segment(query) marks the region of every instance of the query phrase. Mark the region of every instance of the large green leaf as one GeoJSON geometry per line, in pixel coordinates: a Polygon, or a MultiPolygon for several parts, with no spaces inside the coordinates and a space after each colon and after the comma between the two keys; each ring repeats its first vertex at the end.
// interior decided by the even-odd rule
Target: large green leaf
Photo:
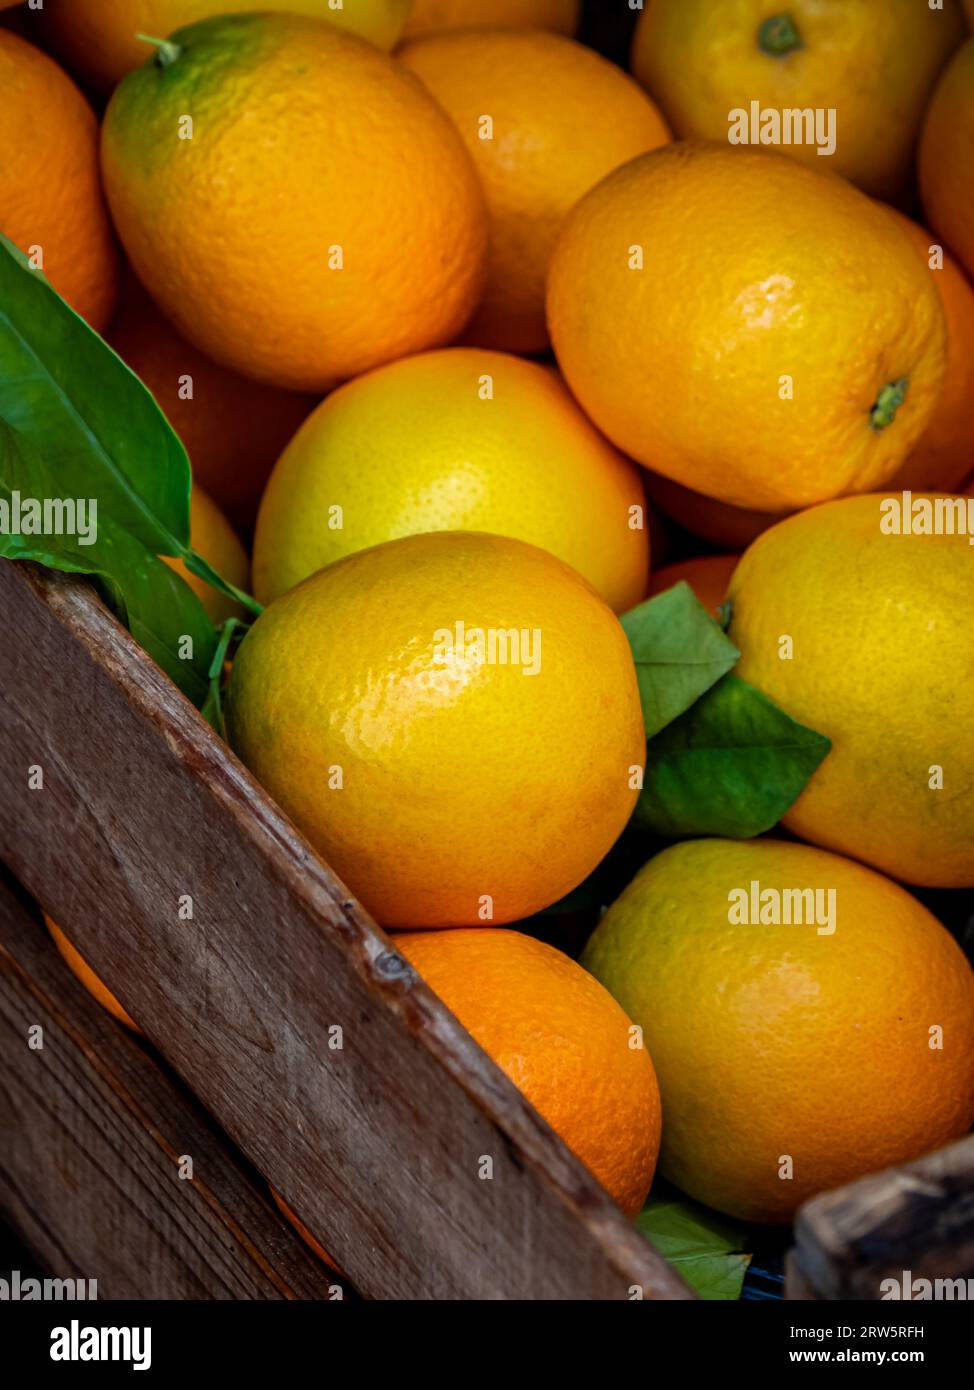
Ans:
{"type": "Polygon", "coordinates": [[[192,589],[158,556],[177,556],[216,587],[259,612],[254,601],[223,581],[192,551],[189,541],[190,470],[185,450],[147,389],[112,350],[75,314],[12,244],[0,237],[0,497],[5,524],[0,530],[0,557],[34,560],[52,568],[90,575],[146,650],[194,702],[203,706],[210,691],[209,670],[217,645],[217,632],[192,589]],[[57,533],[56,524],[81,501],[87,510],[88,534],[57,533]],[[48,508],[44,529],[37,531],[31,508],[48,508]]]}
{"type": "Polygon", "coordinates": [[[623,616],[621,621],[631,646],[636,666],[647,737],[651,738],[692,706],[694,702],[731,669],[739,658],[738,651],[684,582],[643,603],[623,616]]]}
{"type": "Polygon", "coordinates": [[[654,1191],[636,1222],[638,1226],[664,1258],[671,1263],[701,1298],[709,1300],[733,1300],[739,1298],[751,1255],[744,1253],[747,1229],[663,1186],[660,1192],[654,1191]]]}
{"type": "Polygon", "coordinates": [[[644,786],[635,813],[636,824],[673,839],[706,834],[748,839],[772,828],[792,805],[832,746],[826,737],[796,722],[759,691],[736,677],[727,676],[688,711],[649,742],[644,786]]]}

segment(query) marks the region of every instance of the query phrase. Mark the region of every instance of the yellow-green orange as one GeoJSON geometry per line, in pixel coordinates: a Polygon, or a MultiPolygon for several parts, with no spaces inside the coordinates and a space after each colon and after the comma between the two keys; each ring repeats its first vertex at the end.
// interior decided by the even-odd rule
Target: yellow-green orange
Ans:
{"type": "Polygon", "coordinates": [[[664,1122],[659,1171],[691,1196],[744,1221],[787,1222],[801,1201],[872,1171],[909,1160],[965,1134],[974,1119],[974,972],[948,931],[904,889],[861,865],[810,847],[771,841],[704,840],[680,843],[650,861],[601,920],[581,959],[644,1032],[660,1085],[664,1122]]]}
{"type": "Polygon", "coordinates": [[[625,452],[655,471],[708,496],[757,511],[783,511],[878,486],[893,474],[924,430],[937,403],[945,371],[946,329],[937,289],[902,228],[880,207],[841,178],[810,170],[778,153],[680,141],[638,158],[612,173],[578,203],[566,219],[553,256],[548,287],[549,326],[558,361],[569,387],[593,420],[625,452]]]}
{"type": "Polygon", "coordinates": [[[319,20],[284,14],[245,14],[214,18],[177,32],[155,61],[129,75],[117,89],[104,119],[102,170],[113,217],[137,275],[179,330],[209,356],[246,375],[294,390],[317,390],[394,358],[453,340],[472,313],[482,290],[486,252],[486,213],[476,172],[456,130],[416,78],[372,45],[319,20]]]}
{"type": "Polygon", "coordinates": [[[235,750],[332,867],[386,927],[488,926],[518,920],[556,901],[580,882],[604,856],[632,813],[645,744],[634,664],[618,619],[584,580],[555,557],[520,541],[475,533],[441,532],[389,542],[334,563],[272,603],[249,632],[234,661],[227,706],[228,735],[235,750]]]}
{"type": "Polygon", "coordinates": [[[634,1047],[632,1023],[610,993],[569,957],[553,947],[513,930],[398,933],[394,943],[437,995],[630,1216],[638,1214],[649,1190],[659,1148],[660,1130],[659,1091],[649,1053],[644,1046],[634,1047]]]}
{"type": "Polygon", "coordinates": [[[551,251],[564,216],[581,195],[618,165],[669,140],[669,133],[656,107],[637,84],[613,64],[582,45],[550,32],[486,30],[451,32],[406,45],[398,56],[422,81],[453,120],[477,166],[486,194],[490,226],[488,275],[485,296],[465,335],[466,342],[523,353],[541,352],[549,346],[545,318],[545,282],[551,251]]]}
{"type": "MultiPolygon", "coordinates": [[[[791,517],[768,530],[749,548],[735,571],[728,597],[734,608],[728,635],[743,654],[736,671],[796,718],[831,738],[833,748],[785,818],[785,824],[803,838],[864,860],[907,882],[946,887],[974,887],[974,626],[974,555],[967,534],[890,534],[890,527],[920,526],[925,507],[935,519],[935,497],[916,494],[904,523],[893,510],[903,511],[899,494],[844,499],[791,517]]],[[[966,524],[966,500],[943,498],[940,529],[966,524]]]]}
{"type": "Polygon", "coordinates": [[[147,62],[152,50],[138,35],[165,38],[174,31],[214,15],[252,11],[286,10],[327,21],[389,50],[397,42],[410,7],[409,0],[343,0],[340,9],[323,0],[47,0],[36,21],[43,24],[45,35],[70,66],[98,88],[109,90],[129,72],[147,62]]]}
{"type": "Polygon", "coordinates": [[[255,595],[265,604],[328,563],[381,542],[432,530],[476,530],[512,536],[551,551],[583,574],[617,612],[637,604],[646,594],[649,548],[640,470],[620,455],[588,421],[555,373],[519,358],[482,350],[452,349],[406,358],[346,384],[325,399],[282,455],[270,479],[261,506],[253,551],[255,595]]]}
{"type": "MultiPolygon", "coordinates": [[[[632,69],[661,106],[677,136],[728,141],[731,112],[750,111],[752,101],[762,110],[811,112],[820,124],[799,139],[779,142],[782,153],[813,166],[827,165],[874,196],[898,196],[908,182],[923,114],[939,72],[963,38],[964,24],[957,0],[934,6],[918,0],[787,0],[779,6],[763,0],[649,0],[637,25],[632,52],[632,69]],[[828,132],[820,122],[834,111],[834,146],[826,156],[828,132]]],[[[760,127],[747,133],[755,144],[760,138],[760,127]]]]}

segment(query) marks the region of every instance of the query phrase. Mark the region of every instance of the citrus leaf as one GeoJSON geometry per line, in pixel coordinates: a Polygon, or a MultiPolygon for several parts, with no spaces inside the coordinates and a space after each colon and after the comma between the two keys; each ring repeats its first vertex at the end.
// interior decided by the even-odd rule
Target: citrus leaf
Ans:
{"type": "Polygon", "coordinates": [[[669,1189],[664,1186],[661,1192],[654,1191],[635,1223],[659,1252],[704,1300],[733,1300],[739,1298],[751,1255],[743,1252],[747,1237],[745,1228],[669,1189]]]}
{"type": "Polygon", "coordinates": [[[647,737],[651,738],[686,711],[734,666],[740,654],[685,582],[681,582],[623,615],[621,622],[630,644],[635,662],[647,737]]]}
{"type": "Polygon", "coordinates": [[[122,361],[57,294],[13,244],[0,237],[0,418],[32,450],[21,490],[26,497],[97,497],[100,512],[140,541],[153,555],[188,556],[191,473],[186,451],[148,390],[122,361]]]}
{"type": "Polygon", "coordinates": [[[796,722],[752,686],[734,676],[726,676],[685,714],[649,742],[645,780],[635,813],[636,824],[671,838],[704,835],[749,838],[771,830],[795,801],[832,746],[828,738],[796,722]]]}
{"type": "Polygon", "coordinates": [[[189,547],[190,468],[185,450],[147,389],[122,361],[70,308],[12,244],[0,237],[0,504],[0,557],[33,560],[50,568],[90,575],[114,610],[144,648],[193,702],[203,706],[210,692],[209,669],[217,644],[217,632],[193,590],[158,556],[181,556],[190,568],[257,613],[260,605],[221,579],[189,547]],[[50,508],[40,524],[30,512],[50,508]]]}

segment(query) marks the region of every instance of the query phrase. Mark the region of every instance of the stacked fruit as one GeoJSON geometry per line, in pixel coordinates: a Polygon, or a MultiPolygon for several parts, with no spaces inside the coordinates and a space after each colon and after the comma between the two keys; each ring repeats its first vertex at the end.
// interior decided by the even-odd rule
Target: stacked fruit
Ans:
{"type": "MultiPolygon", "coordinates": [[[[631,1215],[642,1208],[656,1167],[691,1196],[745,1221],[785,1222],[808,1195],[959,1137],[974,1121],[974,974],[952,935],[909,888],[974,888],[974,505],[963,490],[974,463],[974,49],[958,3],[794,0],[778,15],[757,0],[649,0],[635,30],[632,76],[572,38],[578,6],[543,0],[345,0],[344,6],[176,0],[52,0],[20,29],[108,100],[101,127],[64,69],[25,39],[0,29],[5,122],[0,163],[0,230],[27,255],[34,294],[38,270],[140,376],[185,444],[200,488],[167,501],[126,454],[125,472],[158,525],[137,537],[169,606],[138,610],[163,664],[191,603],[213,685],[201,703],[235,750],[431,986],[631,1215]],[[811,141],[770,147],[783,109],[796,110],[811,141]],[[568,951],[570,915],[595,927],[577,962],[568,951]],[[252,544],[254,600],[247,597],[248,559],[217,503],[252,544]],[[222,656],[233,657],[222,723],[222,656]]],[[[119,370],[104,345],[71,321],[90,378],[119,370]]],[[[127,582],[108,555],[87,567],[124,596],[127,582]]],[[[6,548],[59,564],[56,546],[6,548]]],[[[167,666],[191,695],[195,675],[167,666]]]]}

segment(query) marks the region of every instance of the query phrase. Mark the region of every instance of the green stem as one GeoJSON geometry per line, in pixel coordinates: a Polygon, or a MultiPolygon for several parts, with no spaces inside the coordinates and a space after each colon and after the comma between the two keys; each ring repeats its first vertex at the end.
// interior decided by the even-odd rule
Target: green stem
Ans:
{"type": "Polygon", "coordinates": [[[905,397],[908,385],[908,378],[901,378],[895,382],[886,384],[879,393],[877,400],[870,413],[870,425],[877,433],[890,425],[905,397]]]}
{"type": "Polygon", "coordinates": [[[181,47],[167,39],[163,39],[139,33],[134,37],[155,46],[157,50],[156,61],[164,68],[173,65],[178,59],[183,51],[181,47]]]}
{"type": "Polygon", "coordinates": [[[796,24],[789,14],[785,13],[770,17],[761,24],[758,31],[758,46],[765,52],[773,56],[781,56],[803,46],[802,40],[796,24]]]}

